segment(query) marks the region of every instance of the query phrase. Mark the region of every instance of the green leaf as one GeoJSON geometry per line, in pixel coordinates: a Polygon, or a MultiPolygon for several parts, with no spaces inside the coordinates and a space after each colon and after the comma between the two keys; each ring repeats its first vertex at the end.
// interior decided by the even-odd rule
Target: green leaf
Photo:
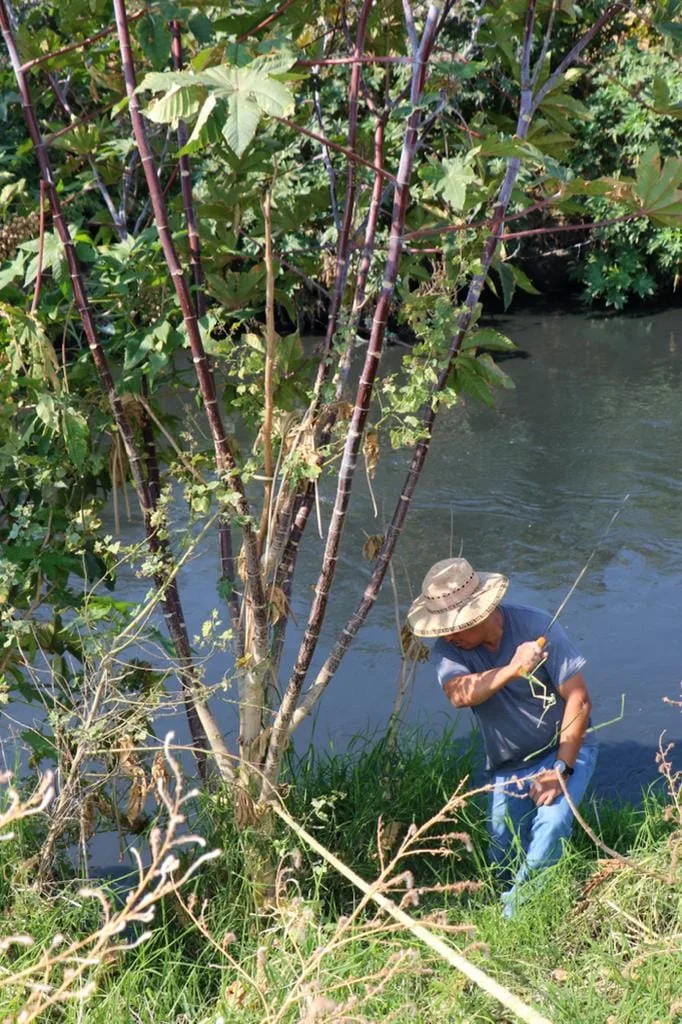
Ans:
{"type": "Polygon", "coordinates": [[[201,84],[200,79],[190,71],[169,71],[165,72],[148,72],[134,91],[138,94],[145,91],[150,91],[155,93],[162,92],[166,92],[174,86],[189,86],[201,84]]]}
{"type": "Polygon", "coordinates": [[[53,396],[46,394],[41,397],[36,406],[36,414],[48,429],[55,431],[58,427],[58,419],[53,396]]]}
{"type": "Polygon", "coordinates": [[[201,45],[205,45],[210,42],[214,32],[213,25],[209,18],[202,12],[197,12],[188,19],[188,27],[197,40],[201,45]]]}
{"type": "Polygon", "coordinates": [[[503,302],[505,311],[508,309],[512,301],[516,286],[516,280],[511,267],[501,260],[496,260],[494,266],[500,279],[503,293],[503,302]]]}
{"type": "Polygon", "coordinates": [[[507,389],[515,389],[515,383],[511,377],[502,370],[489,354],[485,353],[477,357],[476,361],[479,368],[483,368],[488,379],[492,383],[507,389]]]}
{"type": "Polygon", "coordinates": [[[137,38],[145,55],[156,69],[161,69],[166,65],[170,57],[171,41],[171,35],[166,19],[159,15],[145,15],[138,23],[136,32],[137,38]]]}
{"type": "Polygon", "coordinates": [[[479,348],[494,351],[517,351],[517,345],[509,338],[497,331],[491,328],[485,328],[471,332],[467,335],[462,346],[462,352],[472,349],[479,348]]]}
{"type": "Polygon", "coordinates": [[[476,360],[468,356],[461,356],[457,357],[455,369],[453,373],[454,387],[457,392],[464,392],[491,407],[495,404],[489,384],[482,377],[475,366],[476,360]]]}
{"type": "Polygon", "coordinates": [[[670,89],[666,80],[662,75],[656,75],[653,80],[652,87],[652,91],[654,103],[657,107],[665,108],[669,106],[671,101],[670,89]]]}
{"type": "Polygon", "coordinates": [[[259,123],[261,114],[258,105],[252,100],[235,91],[228,99],[229,115],[222,129],[222,134],[230,147],[240,158],[254,137],[259,123]]]}
{"type": "Polygon", "coordinates": [[[148,119],[156,123],[169,124],[176,129],[180,120],[187,120],[194,117],[200,109],[204,93],[203,89],[199,85],[183,86],[174,85],[164,96],[152,100],[143,112],[148,119]]]}
{"type": "Polygon", "coordinates": [[[62,414],[63,420],[62,424],[65,446],[71,462],[78,468],[82,468],[88,455],[88,444],[89,430],[87,421],[82,414],[69,407],[63,410],[62,414]]]}
{"type": "Polygon", "coordinates": [[[202,137],[203,131],[211,115],[214,111],[218,101],[215,95],[211,93],[205,101],[200,110],[192,132],[185,146],[178,152],[180,156],[192,153],[200,149],[204,141],[202,137]]]}
{"type": "Polygon", "coordinates": [[[655,223],[676,226],[682,221],[682,192],[677,188],[682,182],[682,158],[670,158],[662,164],[658,147],[654,144],[643,153],[638,164],[636,183],[633,190],[644,208],[643,213],[655,223]]]}
{"type": "Polygon", "coordinates": [[[435,190],[440,193],[456,213],[462,211],[465,205],[467,186],[477,179],[476,173],[470,164],[470,154],[464,157],[460,156],[442,161],[441,167],[444,173],[441,179],[435,186],[435,190]]]}
{"type": "Polygon", "coordinates": [[[508,263],[507,265],[511,268],[517,285],[521,290],[529,294],[540,295],[541,293],[532,283],[526,273],[520,267],[508,263]]]}
{"type": "Polygon", "coordinates": [[[45,759],[54,759],[57,755],[57,749],[53,739],[36,730],[24,730],[21,734],[22,738],[26,744],[32,751],[31,761],[34,765],[45,759]]]}

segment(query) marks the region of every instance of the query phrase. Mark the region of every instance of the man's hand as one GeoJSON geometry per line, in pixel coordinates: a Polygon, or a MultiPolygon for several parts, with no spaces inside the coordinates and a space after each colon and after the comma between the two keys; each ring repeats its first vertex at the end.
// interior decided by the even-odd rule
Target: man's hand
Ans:
{"type": "Polygon", "coordinates": [[[562,787],[555,770],[550,770],[539,774],[531,783],[530,794],[532,800],[538,806],[551,805],[557,797],[562,796],[562,787]]]}
{"type": "Polygon", "coordinates": [[[512,672],[514,676],[522,676],[533,672],[533,671],[546,655],[546,648],[540,646],[536,640],[522,643],[518,646],[509,664],[509,668],[512,672]]]}

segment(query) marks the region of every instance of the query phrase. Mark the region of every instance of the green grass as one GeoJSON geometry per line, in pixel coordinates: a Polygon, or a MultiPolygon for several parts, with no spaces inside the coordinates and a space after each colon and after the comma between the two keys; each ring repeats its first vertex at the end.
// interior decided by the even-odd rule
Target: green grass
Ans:
{"type": "MultiPolygon", "coordinates": [[[[545,874],[544,884],[510,922],[503,920],[484,857],[484,802],[472,801],[464,810],[461,825],[474,839],[474,854],[459,848],[457,858],[425,857],[409,862],[418,884],[446,883],[477,876],[484,884],[476,894],[433,896],[412,913],[417,917],[437,908],[445,911],[448,925],[471,924],[473,935],[458,934],[449,939],[483,969],[558,1024],[671,1024],[682,1019],[682,909],[682,885],[670,886],[640,872],[617,869],[593,885],[598,860],[592,842],[580,832],[558,866],[545,874]]],[[[225,852],[198,877],[195,887],[198,900],[207,899],[206,922],[219,945],[231,933],[227,949],[233,964],[201,936],[171,900],[160,906],[153,939],[99,971],[97,992],[83,1009],[71,1003],[41,1018],[75,1024],[214,1024],[221,1017],[231,1024],[260,1024],[282,1007],[311,958],[330,941],[340,915],[351,913],[359,894],[278,823],[267,842],[287,872],[276,911],[258,914],[247,867],[257,846],[237,831],[228,808],[221,800],[205,798],[199,812],[201,831],[225,852]]],[[[376,821],[380,816],[403,834],[412,821],[421,822],[437,811],[472,767],[471,753],[446,735],[434,742],[414,733],[390,751],[384,742],[356,746],[350,755],[312,756],[290,767],[288,805],[295,819],[369,881],[378,873],[376,821]]],[[[397,1024],[502,1024],[515,1018],[407,934],[374,934],[355,929],[341,947],[331,950],[308,979],[307,999],[296,1001],[281,1015],[282,1024],[335,1019],[306,1015],[306,1007],[323,995],[340,1005],[336,1019],[392,1020],[397,1024]],[[391,958],[415,950],[401,971],[372,993],[375,983],[357,980],[384,971],[391,958]],[[349,997],[361,1002],[342,1010],[349,997]]],[[[77,900],[73,883],[52,897],[33,894],[27,886],[9,884],[30,846],[25,830],[16,842],[0,845],[3,930],[29,932],[40,946],[59,930],[72,938],[92,926],[97,913],[77,900]]],[[[666,872],[678,834],[659,801],[648,796],[639,807],[587,806],[586,815],[607,844],[633,857],[650,872],[666,872]]],[[[15,1015],[21,1003],[0,995],[0,1017],[15,1015]]],[[[12,952],[15,968],[36,955],[29,949],[12,952]]]]}

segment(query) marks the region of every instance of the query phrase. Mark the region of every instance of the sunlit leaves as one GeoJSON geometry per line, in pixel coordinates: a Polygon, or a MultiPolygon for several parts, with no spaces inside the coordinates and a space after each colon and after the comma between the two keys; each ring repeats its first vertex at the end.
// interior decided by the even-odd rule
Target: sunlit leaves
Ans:
{"type": "Polygon", "coordinates": [[[655,223],[662,225],[682,225],[682,192],[678,188],[682,182],[682,158],[671,158],[662,163],[658,147],[654,144],[643,153],[637,168],[636,182],[633,189],[634,195],[640,200],[645,214],[655,223]]]}
{"type": "Polygon", "coordinates": [[[148,119],[160,124],[169,124],[173,128],[177,128],[179,120],[188,120],[194,118],[201,108],[204,90],[199,86],[175,84],[171,86],[168,92],[160,98],[154,100],[145,108],[144,113],[148,119]]]}
{"type": "Polygon", "coordinates": [[[240,63],[218,65],[196,73],[191,72],[155,73],[146,76],[138,90],[165,91],[163,96],[151,102],[145,111],[146,116],[158,123],[166,123],[176,126],[179,120],[198,118],[188,144],[188,150],[193,151],[201,145],[203,132],[209,123],[223,108],[222,100],[227,111],[227,116],[221,126],[222,135],[232,150],[240,157],[254,138],[262,116],[284,117],[293,111],[294,101],[290,89],[275,76],[285,73],[294,63],[293,55],[279,50],[272,55],[260,56],[244,65],[240,63]]]}
{"type": "Polygon", "coordinates": [[[470,153],[441,161],[443,174],[441,179],[435,186],[435,190],[440,193],[454,211],[459,212],[465,208],[467,186],[477,179],[476,169],[472,166],[470,153]]]}
{"type": "Polygon", "coordinates": [[[517,346],[510,338],[491,328],[485,328],[472,331],[468,334],[463,343],[461,349],[462,353],[474,349],[482,349],[486,350],[508,352],[517,350],[517,346]]]}

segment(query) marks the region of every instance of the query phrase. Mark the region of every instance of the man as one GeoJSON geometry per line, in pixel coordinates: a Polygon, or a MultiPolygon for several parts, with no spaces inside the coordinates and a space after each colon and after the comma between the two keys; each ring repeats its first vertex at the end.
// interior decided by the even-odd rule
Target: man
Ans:
{"type": "Polygon", "coordinates": [[[437,562],[424,578],[421,595],[412,603],[407,619],[416,636],[437,638],[432,653],[440,683],[447,698],[457,708],[470,707],[476,717],[483,741],[492,784],[489,819],[490,860],[513,885],[502,897],[506,916],[511,916],[521,897],[520,887],[532,874],[555,863],[561,855],[563,841],[569,838],[574,817],[561,787],[560,774],[575,806],[581,801],[596,764],[597,747],[587,732],[591,703],[582,670],[586,660],[574,649],[563,630],[546,613],[520,605],[501,603],[510,581],[498,573],[476,573],[466,559],[458,558],[437,562]]]}

